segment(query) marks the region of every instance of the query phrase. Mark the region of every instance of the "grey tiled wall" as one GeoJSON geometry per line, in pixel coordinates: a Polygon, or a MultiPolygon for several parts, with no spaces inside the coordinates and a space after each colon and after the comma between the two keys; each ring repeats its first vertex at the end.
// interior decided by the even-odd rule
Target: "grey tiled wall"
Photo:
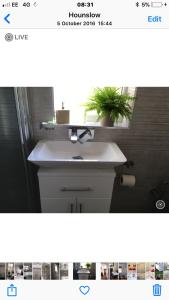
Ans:
{"type": "Polygon", "coordinates": [[[29,212],[29,205],[28,201],[26,181],[24,161],[23,160],[23,155],[21,147],[21,142],[19,129],[18,124],[17,114],[15,102],[14,89],[5,87],[0,87],[0,200],[0,213],[4,212],[7,213],[15,212],[13,213],[25,212],[29,212]]]}
{"type": "MultiPolygon", "coordinates": [[[[113,194],[112,205],[112,212],[151,212],[154,206],[148,192],[162,180],[169,179],[169,88],[152,88],[154,87],[144,88],[137,88],[137,99],[135,103],[132,122],[129,129],[103,129],[105,128],[96,129],[95,136],[95,141],[115,141],[124,153],[128,160],[132,160],[134,163],[134,167],[130,169],[120,167],[116,170],[118,174],[122,172],[126,174],[132,174],[136,176],[136,185],[134,188],[116,187],[116,188],[113,194]]],[[[39,125],[40,121],[47,121],[53,118],[53,93],[52,88],[30,88],[28,91],[29,100],[31,108],[34,134],[35,141],[45,138],[50,139],[64,140],[67,139],[67,128],[58,128],[53,131],[40,130],[39,125]]]]}
{"type": "Polygon", "coordinates": [[[33,135],[36,142],[37,141],[41,139],[46,138],[46,133],[48,133],[41,130],[40,129],[40,122],[44,121],[50,121],[53,119],[54,115],[54,102],[53,89],[50,87],[36,87],[32,88],[27,88],[27,92],[32,122],[33,131],[33,135]]]}
{"type": "MultiPolygon", "coordinates": [[[[155,203],[150,194],[150,190],[156,186],[161,181],[169,179],[169,88],[138,88],[137,93],[137,99],[135,104],[133,118],[130,129],[122,132],[120,135],[115,137],[115,139],[126,156],[128,160],[132,160],[135,164],[133,168],[129,169],[125,168],[118,168],[117,172],[120,172],[128,174],[132,174],[136,176],[136,186],[133,188],[121,187],[117,187],[114,192],[112,202],[112,212],[150,212],[155,211],[155,203]]],[[[165,199],[167,204],[166,207],[168,209],[169,198],[165,199]]]]}

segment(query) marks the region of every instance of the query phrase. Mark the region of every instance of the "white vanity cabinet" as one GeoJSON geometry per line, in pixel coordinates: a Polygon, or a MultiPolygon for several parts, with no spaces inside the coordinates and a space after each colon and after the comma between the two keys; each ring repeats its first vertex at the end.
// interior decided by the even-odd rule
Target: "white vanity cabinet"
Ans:
{"type": "Polygon", "coordinates": [[[43,213],[108,213],[110,209],[112,194],[115,176],[116,175],[114,169],[97,169],[85,168],[87,169],[74,168],[68,167],[70,168],[40,168],[39,172],[38,172],[41,202],[41,208],[43,213]]]}

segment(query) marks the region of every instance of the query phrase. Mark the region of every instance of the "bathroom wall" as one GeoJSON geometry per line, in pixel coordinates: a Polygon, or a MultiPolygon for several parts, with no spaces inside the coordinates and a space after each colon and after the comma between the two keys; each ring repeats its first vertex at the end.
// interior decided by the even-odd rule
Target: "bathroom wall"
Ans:
{"type": "MultiPolygon", "coordinates": [[[[112,134],[112,138],[118,143],[128,160],[132,160],[134,163],[134,167],[129,169],[125,168],[118,168],[118,173],[121,172],[128,174],[134,174],[136,177],[136,186],[133,188],[121,187],[117,186],[113,194],[112,203],[112,212],[149,212],[156,211],[153,200],[149,192],[153,188],[161,181],[165,180],[169,180],[169,156],[168,152],[169,146],[169,88],[138,88],[137,93],[137,99],[135,104],[133,118],[130,129],[125,131],[121,131],[119,136],[112,134]]],[[[167,203],[166,207],[168,211],[168,203],[167,203]]],[[[167,200],[169,201],[169,196],[167,200]]]]}
{"type": "MultiPolygon", "coordinates": [[[[34,87],[30,88],[27,88],[27,93],[31,117],[31,121],[32,123],[34,140],[37,141],[41,139],[46,137],[46,132],[43,132],[43,130],[40,130],[40,122],[44,121],[49,121],[53,120],[54,116],[54,102],[53,89],[50,87],[34,87]]],[[[50,132],[47,133],[50,134],[50,132]]]]}
{"type": "Polygon", "coordinates": [[[23,159],[23,155],[21,147],[21,142],[16,109],[14,92],[14,88],[1,87],[0,90],[0,200],[0,213],[4,212],[8,213],[15,212],[29,212],[29,205],[28,198],[26,181],[25,168],[23,159]]]}
{"type": "MultiPolygon", "coordinates": [[[[120,187],[116,185],[113,194],[111,212],[150,212],[154,209],[154,204],[148,192],[162,180],[169,180],[169,156],[168,152],[169,146],[169,88],[141,87],[137,89],[137,98],[135,103],[132,122],[129,129],[107,129],[101,128],[95,130],[95,141],[116,141],[128,160],[134,161],[134,167],[129,169],[120,167],[116,169],[117,173],[134,174],[136,177],[136,185],[134,188],[120,187]]],[[[40,121],[47,121],[53,119],[53,92],[52,88],[29,88],[28,93],[31,109],[35,142],[42,138],[63,140],[67,139],[67,129],[59,127],[54,130],[40,130],[40,121]]]]}

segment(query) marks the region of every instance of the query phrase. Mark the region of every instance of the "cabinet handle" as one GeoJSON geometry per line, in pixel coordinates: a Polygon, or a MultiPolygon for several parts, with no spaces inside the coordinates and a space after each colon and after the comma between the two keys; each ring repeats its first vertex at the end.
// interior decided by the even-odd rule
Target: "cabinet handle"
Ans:
{"type": "Polygon", "coordinates": [[[70,207],[71,209],[71,213],[73,213],[73,209],[74,205],[71,203],[70,207]]]}
{"type": "Polygon", "coordinates": [[[67,187],[65,187],[61,188],[61,191],[64,192],[70,192],[74,191],[83,192],[91,191],[93,190],[89,187],[81,187],[83,188],[77,187],[71,187],[73,188],[69,187],[71,188],[67,187]]]}
{"type": "Polygon", "coordinates": [[[82,213],[82,204],[80,202],[80,213],[82,213]]]}

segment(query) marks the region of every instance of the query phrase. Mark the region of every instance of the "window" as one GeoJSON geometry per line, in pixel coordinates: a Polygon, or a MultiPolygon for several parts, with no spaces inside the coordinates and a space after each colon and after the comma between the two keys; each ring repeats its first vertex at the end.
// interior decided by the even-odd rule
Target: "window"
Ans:
{"type": "MultiPolygon", "coordinates": [[[[76,86],[59,87],[61,86],[55,87],[54,88],[54,98],[55,110],[58,110],[62,109],[62,102],[65,109],[70,111],[70,124],[81,125],[100,125],[100,121],[98,120],[98,116],[96,111],[91,111],[86,114],[85,113],[85,108],[83,104],[88,100],[91,94],[92,94],[95,87],[83,86],[78,86],[74,87],[76,86]]],[[[135,94],[136,88],[134,87],[120,87],[121,94],[122,93],[126,93],[130,95],[130,96],[134,96],[135,94]]],[[[122,127],[128,127],[129,123],[129,121],[125,118],[120,118],[118,122],[115,123],[115,126],[122,127]]],[[[131,101],[131,105],[134,105],[133,101],[131,101]]]]}

